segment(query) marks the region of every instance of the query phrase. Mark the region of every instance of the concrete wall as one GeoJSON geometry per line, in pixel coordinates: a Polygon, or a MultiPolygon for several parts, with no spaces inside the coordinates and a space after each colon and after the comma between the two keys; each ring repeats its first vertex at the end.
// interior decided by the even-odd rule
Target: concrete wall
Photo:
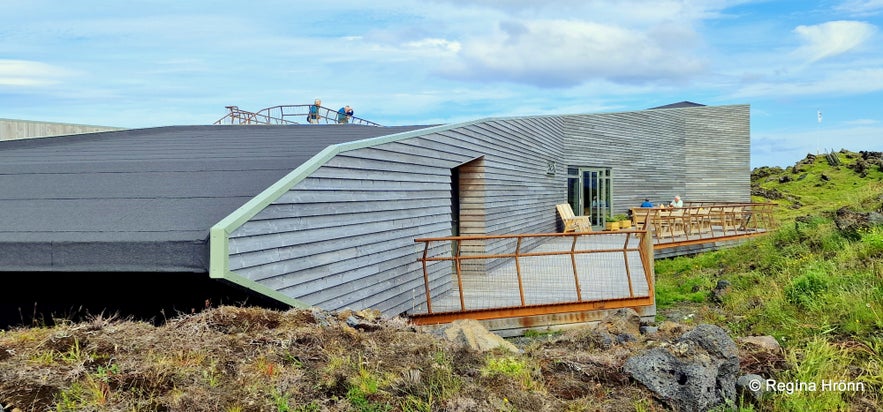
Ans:
{"type": "Polygon", "coordinates": [[[117,130],[122,130],[122,128],[72,124],[43,122],[22,120],[0,119],[0,141],[39,137],[56,136],[117,130]]]}

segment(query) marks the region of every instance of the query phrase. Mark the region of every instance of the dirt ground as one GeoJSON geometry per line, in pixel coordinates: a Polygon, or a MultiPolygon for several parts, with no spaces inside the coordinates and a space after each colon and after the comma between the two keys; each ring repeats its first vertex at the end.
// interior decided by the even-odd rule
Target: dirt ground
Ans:
{"type": "Polygon", "coordinates": [[[370,311],[332,313],[303,310],[283,311],[227,306],[173,319],[161,326],[135,321],[100,317],[84,322],[44,328],[22,328],[0,333],[0,410],[43,411],[49,410],[240,411],[624,411],[668,409],[648,391],[622,373],[620,366],[631,353],[683,332],[687,326],[670,322],[651,338],[640,335],[634,341],[608,342],[591,328],[508,340],[520,350],[513,353],[502,349],[480,352],[416,328],[399,318],[385,319],[370,311]]]}

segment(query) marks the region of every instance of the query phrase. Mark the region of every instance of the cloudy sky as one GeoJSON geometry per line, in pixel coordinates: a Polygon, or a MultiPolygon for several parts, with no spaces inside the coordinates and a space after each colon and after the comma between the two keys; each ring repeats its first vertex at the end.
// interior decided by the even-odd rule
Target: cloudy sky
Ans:
{"type": "Polygon", "coordinates": [[[752,166],[789,166],[809,153],[838,149],[883,151],[883,0],[777,1],[705,0],[608,0],[589,1],[460,0],[303,2],[299,1],[97,1],[4,0],[0,20],[0,118],[47,121],[132,128],[171,125],[210,124],[225,115],[228,104],[252,111],[279,105],[307,104],[320,97],[329,109],[351,104],[357,116],[386,125],[432,124],[521,115],[597,113],[639,110],[685,100],[708,105],[751,104],[752,166]]]}

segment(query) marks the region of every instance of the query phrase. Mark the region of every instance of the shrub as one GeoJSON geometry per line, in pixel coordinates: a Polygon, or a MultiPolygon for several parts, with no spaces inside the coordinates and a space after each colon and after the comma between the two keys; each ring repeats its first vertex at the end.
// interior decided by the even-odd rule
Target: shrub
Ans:
{"type": "Polygon", "coordinates": [[[785,290],[785,296],[787,301],[793,304],[806,308],[812,308],[817,304],[820,297],[828,288],[829,282],[827,275],[821,268],[815,268],[804,273],[794,278],[785,290]]]}

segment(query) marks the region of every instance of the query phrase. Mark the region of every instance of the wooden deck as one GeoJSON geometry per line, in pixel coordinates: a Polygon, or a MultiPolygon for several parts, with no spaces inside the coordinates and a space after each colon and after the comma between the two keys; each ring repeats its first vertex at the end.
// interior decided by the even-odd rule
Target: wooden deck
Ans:
{"type": "MultiPolygon", "coordinates": [[[[488,329],[504,336],[520,335],[526,329],[547,328],[562,329],[600,320],[613,309],[627,307],[633,308],[644,318],[651,319],[655,316],[654,275],[653,262],[655,258],[692,254],[737,244],[748,238],[765,234],[774,226],[768,204],[744,204],[742,209],[703,204],[676,210],[656,211],[639,225],[630,230],[560,234],[510,235],[520,239],[513,251],[494,255],[474,256],[449,257],[446,267],[448,282],[437,281],[433,289],[427,286],[429,298],[407,313],[414,323],[423,325],[443,323],[466,318],[480,320],[488,329]],[[520,248],[522,236],[542,237],[542,241],[525,251],[520,248]]],[[[427,243],[425,250],[429,250],[429,242],[452,242],[466,237],[416,239],[427,243]]],[[[498,239],[506,236],[488,236],[483,239],[498,239]]],[[[485,251],[483,246],[475,250],[485,251]]]]}

